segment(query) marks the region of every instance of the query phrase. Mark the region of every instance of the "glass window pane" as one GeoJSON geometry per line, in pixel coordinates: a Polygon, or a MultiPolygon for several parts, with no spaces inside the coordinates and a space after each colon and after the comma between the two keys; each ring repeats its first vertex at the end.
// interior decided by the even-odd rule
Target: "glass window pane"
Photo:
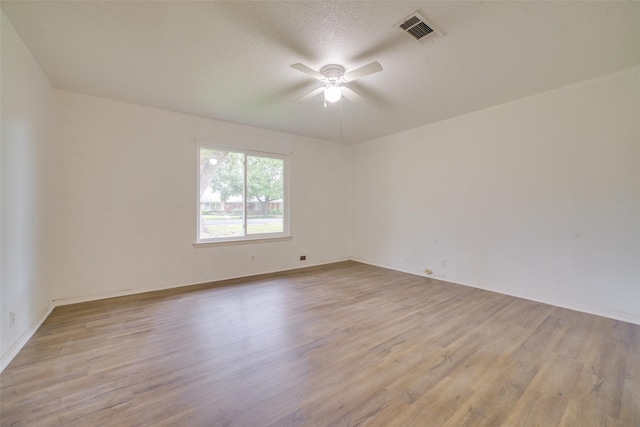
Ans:
{"type": "Polygon", "coordinates": [[[243,154],[202,147],[200,153],[200,239],[243,236],[243,217],[244,211],[243,154]]]}
{"type": "Polygon", "coordinates": [[[247,234],[282,233],[284,229],[283,213],[284,209],[284,161],[280,159],[247,155],[247,234]]]}

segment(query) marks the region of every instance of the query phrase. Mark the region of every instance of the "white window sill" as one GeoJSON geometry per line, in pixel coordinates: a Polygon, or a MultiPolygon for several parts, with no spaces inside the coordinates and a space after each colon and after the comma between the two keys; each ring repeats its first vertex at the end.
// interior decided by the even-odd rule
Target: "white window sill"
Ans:
{"type": "Polygon", "coordinates": [[[234,245],[263,243],[276,242],[289,241],[293,239],[293,236],[284,236],[280,237],[272,237],[252,238],[248,238],[228,240],[203,241],[199,242],[194,242],[193,245],[196,248],[201,248],[223,246],[234,245]]]}

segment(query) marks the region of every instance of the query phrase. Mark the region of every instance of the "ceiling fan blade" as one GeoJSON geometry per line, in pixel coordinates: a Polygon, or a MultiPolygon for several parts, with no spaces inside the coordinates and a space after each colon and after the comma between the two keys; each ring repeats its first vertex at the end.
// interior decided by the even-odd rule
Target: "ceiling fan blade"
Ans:
{"type": "Polygon", "coordinates": [[[353,103],[359,103],[365,100],[364,99],[358,94],[351,89],[347,87],[343,86],[341,86],[342,95],[348,100],[353,103]]]}
{"type": "Polygon", "coordinates": [[[301,72],[319,80],[323,80],[325,78],[321,73],[314,70],[305,65],[300,63],[296,63],[291,65],[291,68],[293,68],[301,72]]]}
{"type": "Polygon", "coordinates": [[[314,97],[323,92],[325,89],[324,87],[320,87],[300,97],[293,102],[302,102],[314,97]]]}
{"type": "Polygon", "coordinates": [[[388,98],[381,92],[377,89],[370,88],[359,81],[355,82],[349,83],[349,88],[355,91],[362,97],[370,104],[375,104],[382,107],[387,107],[391,106],[391,100],[388,98]]]}
{"type": "Polygon", "coordinates": [[[359,78],[378,72],[383,70],[382,66],[376,61],[356,69],[349,72],[345,73],[344,78],[347,82],[353,81],[359,78]]]}

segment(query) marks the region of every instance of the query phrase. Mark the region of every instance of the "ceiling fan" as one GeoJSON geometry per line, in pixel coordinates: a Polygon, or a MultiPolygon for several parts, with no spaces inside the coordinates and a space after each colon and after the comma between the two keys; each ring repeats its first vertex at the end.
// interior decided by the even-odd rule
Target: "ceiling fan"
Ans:
{"type": "Polygon", "coordinates": [[[343,96],[350,101],[355,103],[362,102],[363,98],[351,89],[345,86],[343,86],[355,80],[383,70],[382,66],[376,61],[351,71],[345,73],[345,68],[340,65],[334,64],[330,64],[325,66],[318,72],[305,65],[300,63],[292,64],[291,67],[324,83],[324,86],[316,89],[306,94],[295,100],[295,102],[302,102],[324,92],[325,106],[327,102],[336,102],[343,96]]]}

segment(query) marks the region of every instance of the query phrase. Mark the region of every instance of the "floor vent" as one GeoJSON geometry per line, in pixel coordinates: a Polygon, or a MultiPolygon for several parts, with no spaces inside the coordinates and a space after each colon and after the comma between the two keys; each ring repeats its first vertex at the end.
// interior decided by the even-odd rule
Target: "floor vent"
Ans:
{"type": "Polygon", "coordinates": [[[398,27],[415,40],[423,42],[425,41],[422,39],[430,35],[442,34],[431,24],[420,13],[416,12],[410,15],[401,21],[397,26],[398,27]]]}

